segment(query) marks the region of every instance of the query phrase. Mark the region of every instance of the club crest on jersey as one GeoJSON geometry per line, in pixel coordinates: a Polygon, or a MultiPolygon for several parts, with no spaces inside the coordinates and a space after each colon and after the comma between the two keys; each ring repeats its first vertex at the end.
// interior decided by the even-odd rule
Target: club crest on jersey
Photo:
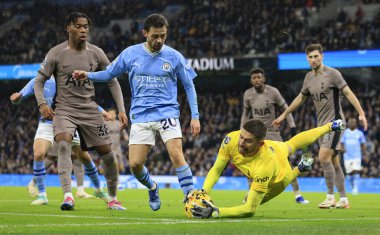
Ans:
{"type": "Polygon", "coordinates": [[[227,136],[226,136],[224,140],[224,143],[225,145],[228,144],[231,139],[231,137],[227,136]]]}
{"type": "Polygon", "coordinates": [[[169,63],[165,62],[162,66],[162,69],[165,71],[169,71],[171,69],[171,65],[169,63]]]}

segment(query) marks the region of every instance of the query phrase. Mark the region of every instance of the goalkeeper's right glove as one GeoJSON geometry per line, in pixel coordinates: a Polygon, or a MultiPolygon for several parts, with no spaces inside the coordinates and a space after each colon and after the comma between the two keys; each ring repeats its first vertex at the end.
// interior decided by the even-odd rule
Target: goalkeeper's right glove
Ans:
{"type": "Polygon", "coordinates": [[[193,204],[194,208],[191,209],[192,217],[195,218],[199,218],[201,219],[213,217],[213,218],[217,218],[219,215],[219,208],[218,208],[211,202],[207,200],[203,199],[202,200],[203,204],[207,205],[205,206],[207,207],[203,207],[196,204],[195,203],[193,204]]]}

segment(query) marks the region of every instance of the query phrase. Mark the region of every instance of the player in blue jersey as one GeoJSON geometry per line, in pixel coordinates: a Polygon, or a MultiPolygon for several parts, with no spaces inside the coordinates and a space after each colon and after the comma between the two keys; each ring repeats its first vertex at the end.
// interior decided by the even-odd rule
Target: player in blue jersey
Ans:
{"type": "Polygon", "coordinates": [[[348,121],[348,128],[344,133],[341,140],[343,156],[344,158],[344,164],[347,175],[352,187],[352,194],[357,196],[358,192],[358,187],[360,176],[360,172],[362,169],[361,163],[362,157],[366,155],[366,149],[365,145],[366,141],[363,132],[357,129],[357,120],[354,118],[350,118],[348,121]]]}
{"type": "Polygon", "coordinates": [[[182,149],[182,135],[179,120],[180,111],[177,99],[177,81],[181,80],[187,96],[191,112],[191,132],[194,137],[198,135],[200,131],[199,113],[195,88],[193,81],[197,74],[182,55],[174,49],[164,44],[166,39],[169,25],[165,17],[159,14],[152,14],[145,19],[143,32],[146,42],[131,46],[125,49],[105,70],[97,72],[88,72],[77,70],[73,71],[73,78],[81,80],[90,80],[104,82],[124,73],[128,73],[131,90],[131,100],[130,119],[132,123],[129,144],[129,161],[132,174],[144,185],[149,189],[149,202],[151,209],[155,211],[159,209],[161,204],[158,192],[158,186],[151,178],[146,167],[144,166],[150,147],[155,145],[155,135],[158,131],[165,144],[171,160],[177,172],[178,180],[185,196],[194,187],[191,169],[185,160],[182,149]]]}
{"type": "MultiPolygon", "coordinates": [[[[34,178],[31,182],[35,181],[38,190],[37,199],[32,202],[31,205],[44,205],[48,204],[45,181],[46,171],[53,163],[51,160],[47,160],[47,166],[45,166],[44,160],[46,160],[47,155],[55,155],[48,152],[54,143],[52,120],[47,120],[40,116],[38,126],[34,140],[33,147],[34,156],[33,167],[34,178]]],[[[73,138],[72,149],[74,154],[81,162],[80,166],[74,167],[74,173],[76,176],[78,182],[79,182],[78,178],[85,178],[79,174],[84,174],[82,163],[83,163],[87,175],[88,175],[95,187],[95,191],[94,195],[108,202],[108,197],[107,193],[103,192],[100,187],[100,183],[97,170],[88,152],[81,150],[79,136],[77,135],[73,138]]],[[[17,104],[34,94],[34,86],[35,78],[30,80],[20,92],[13,93],[10,97],[12,103],[17,104]]],[[[54,78],[49,78],[44,85],[44,97],[49,107],[52,103],[53,98],[56,92],[56,84],[54,78]]],[[[83,194],[84,190],[82,191],[77,191],[77,196],[85,195],[81,197],[88,197],[91,195],[83,194]]],[[[77,184],[77,188],[83,187],[83,180],[77,184]]],[[[99,111],[102,112],[103,110],[99,105],[99,111]]],[[[75,166],[79,164],[74,164],[75,166]]]]}

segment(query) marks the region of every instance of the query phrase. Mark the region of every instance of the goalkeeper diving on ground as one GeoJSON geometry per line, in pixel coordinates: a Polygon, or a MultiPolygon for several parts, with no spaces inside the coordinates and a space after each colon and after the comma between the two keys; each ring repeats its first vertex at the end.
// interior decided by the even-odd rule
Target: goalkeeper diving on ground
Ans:
{"type": "Polygon", "coordinates": [[[278,195],[301,173],[310,171],[313,161],[312,155],[306,154],[303,155],[298,166],[292,169],[288,160],[288,156],[292,154],[298,149],[305,147],[311,144],[319,138],[332,131],[343,131],[346,125],[340,120],[336,120],[323,126],[312,129],[302,132],[285,142],[272,141],[264,139],[267,129],[264,123],[258,120],[251,119],[244,124],[241,130],[229,133],[224,139],[219,150],[216,161],[210,170],[204,182],[203,189],[190,192],[188,198],[194,193],[200,193],[209,194],[221,175],[222,172],[230,160],[245,176],[253,179],[248,195],[247,201],[245,204],[233,207],[223,208],[219,208],[210,201],[203,200],[203,204],[207,206],[194,205],[191,210],[192,218],[243,217],[252,217],[255,213],[260,204],[264,204],[278,195]]]}

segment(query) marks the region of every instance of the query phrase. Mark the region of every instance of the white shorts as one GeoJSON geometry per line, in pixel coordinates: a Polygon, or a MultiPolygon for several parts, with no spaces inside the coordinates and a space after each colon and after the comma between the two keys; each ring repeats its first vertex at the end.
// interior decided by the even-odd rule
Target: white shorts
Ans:
{"type": "Polygon", "coordinates": [[[134,144],[140,144],[155,145],[155,136],[158,131],[164,143],[171,139],[182,138],[182,134],[179,119],[169,118],[159,121],[155,122],[141,123],[136,123],[132,124],[130,134],[129,145],[134,144]]]}
{"type": "Polygon", "coordinates": [[[353,172],[354,171],[361,171],[362,169],[361,163],[361,159],[355,159],[351,160],[344,160],[344,164],[346,171],[347,174],[349,174],[353,172]]]}
{"type": "Polygon", "coordinates": [[[73,137],[72,143],[72,147],[74,145],[80,145],[80,139],[78,131],[76,131],[73,137]]]}
{"type": "MultiPolygon", "coordinates": [[[[43,139],[48,141],[53,145],[55,141],[54,140],[53,128],[52,123],[47,123],[39,122],[38,128],[37,129],[36,134],[34,139],[43,139]]],[[[80,145],[80,140],[78,132],[76,131],[72,141],[72,145],[80,145]]]]}
{"type": "Polygon", "coordinates": [[[49,141],[53,146],[54,140],[54,139],[52,123],[49,123],[39,122],[38,127],[35,136],[34,140],[35,139],[43,139],[49,141]]]}

